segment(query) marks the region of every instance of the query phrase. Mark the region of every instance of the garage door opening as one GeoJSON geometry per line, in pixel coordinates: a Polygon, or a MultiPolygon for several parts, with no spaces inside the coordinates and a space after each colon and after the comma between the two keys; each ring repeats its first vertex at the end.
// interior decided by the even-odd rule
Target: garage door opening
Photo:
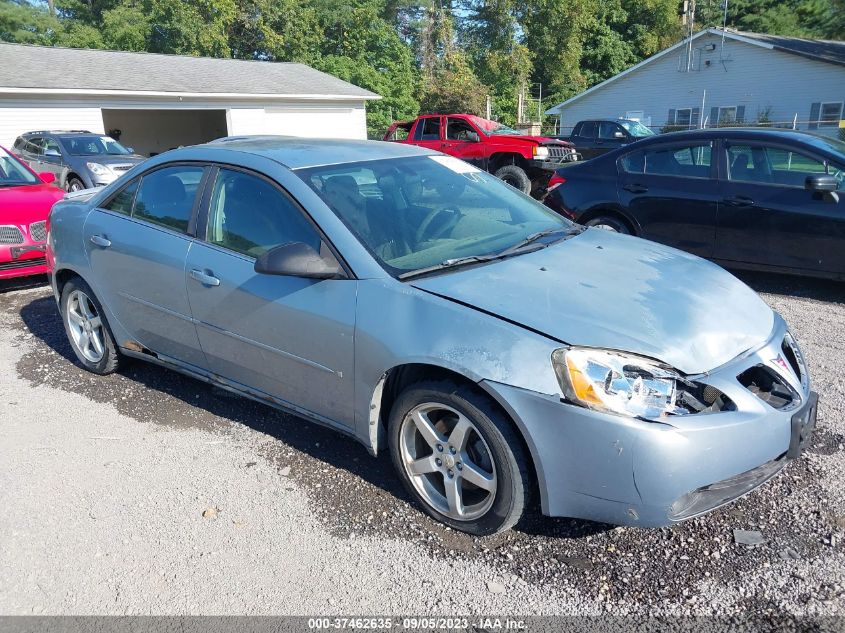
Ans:
{"type": "Polygon", "coordinates": [[[102,109],[105,133],[119,137],[119,141],[125,146],[133,148],[135,152],[145,156],[152,156],[182,146],[204,143],[227,135],[227,125],[226,110],[151,110],[129,109],[102,109]]]}

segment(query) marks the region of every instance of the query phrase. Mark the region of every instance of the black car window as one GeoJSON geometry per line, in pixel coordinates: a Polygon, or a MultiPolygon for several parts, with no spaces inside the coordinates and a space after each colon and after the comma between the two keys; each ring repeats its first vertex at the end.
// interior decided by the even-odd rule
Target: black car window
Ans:
{"type": "Polygon", "coordinates": [[[675,145],[667,147],[663,146],[632,152],[624,156],[621,161],[621,165],[624,171],[630,173],[691,178],[710,178],[711,152],[711,143],[700,143],[682,146],[675,145]]]}
{"type": "Polygon", "coordinates": [[[607,121],[603,121],[599,123],[599,138],[607,140],[615,140],[615,132],[623,132],[621,127],[615,123],[607,121]]]}
{"type": "Polygon", "coordinates": [[[583,138],[595,138],[597,135],[598,123],[595,121],[586,121],[582,123],[581,128],[578,135],[583,138]]]}
{"type": "Polygon", "coordinates": [[[289,197],[272,184],[262,178],[238,171],[220,169],[214,185],[209,210],[207,241],[251,257],[256,257],[277,246],[292,242],[304,242],[319,251],[321,240],[319,234],[289,197]]]}
{"type": "Polygon", "coordinates": [[[804,188],[806,176],[816,174],[827,174],[827,169],[824,163],[803,153],[772,146],[746,144],[748,145],[730,145],[727,149],[728,178],[732,181],[747,182],[804,188]]]}
{"type": "Polygon", "coordinates": [[[37,156],[43,154],[43,145],[44,139],[40,137],[31,137],[27,139],[24,147],[24,151],[32,155],[37,156]]]}
{"type": "Polygon", "coordinates": [[[22,137],[18,137],[14,143],[13,148],[16,151],[22,151],[26,143],[25,139],[22,137]]]}
{"type": "Polygon", "coordinates": [[[428,117],[418,121],[414,135],[415,140],[440,140],[440,117],[428,117]]]}
{"type": "Polygon", "coordinates": [[[182,232],[187,232],[190,219],[203,174],[205,168],[198,166],[181,165],[156,170],[143,175],[133,208],[133,217],[182,232]]]}
{"type": "Polygon", "coordinates": [[[114,196],[111,199],[103,208],[112,211],[128,215],[131,213],[133,204],[138,187],[139,179],[135,179],[114,196]]]}

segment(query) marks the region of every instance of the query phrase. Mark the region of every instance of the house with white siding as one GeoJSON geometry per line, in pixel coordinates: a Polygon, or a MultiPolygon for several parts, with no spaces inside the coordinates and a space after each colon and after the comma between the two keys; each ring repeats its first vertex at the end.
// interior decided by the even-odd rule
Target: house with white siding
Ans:
{"type": "Polygon", "coordinates": [[[366,138],[365,104],[380,96],[302,64],[37,46],[0,43],[0,144],[10,149],[18,134],[38,130],[80,130],[113,134],[125,145],[144,155],[156,154],[178,146],[201,143],[227,135],[270,134],[317,137],[366,138]]]}
{"type": "Polygon", "coordinates": [[[609,79],[547,110],[546,115],[558,115],[561,133],[568,133],[578,120],[598,118],[622,118],[635,119],[656,130],[688,129],[720,125],[764,123],[832,135],[838,134],[845,98],[845,42],[802,39],[712,28],[700,32],[664,50],[609,79]]]}

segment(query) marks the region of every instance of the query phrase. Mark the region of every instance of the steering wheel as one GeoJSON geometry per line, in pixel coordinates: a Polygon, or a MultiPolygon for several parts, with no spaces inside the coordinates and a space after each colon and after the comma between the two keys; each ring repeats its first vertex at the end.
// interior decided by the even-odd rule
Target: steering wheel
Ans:
{"type": "Polygon", "coordinates": [[[462,214],[459,210],[452,208],[434,209],[428,213],[419,226],[415,234],[416,243],[420,243],[441,237],[455,226],[461,218],[462,214]],[[438,224],[434,221],[440,216],[448,216],[445,221],[438,224]]]}

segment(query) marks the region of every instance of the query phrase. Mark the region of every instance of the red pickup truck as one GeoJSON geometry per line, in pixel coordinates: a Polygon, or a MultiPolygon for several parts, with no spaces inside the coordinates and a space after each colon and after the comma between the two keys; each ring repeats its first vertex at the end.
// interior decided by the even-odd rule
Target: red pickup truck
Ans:
{"type": "Polygon", "coordinates": [[[579,160],[579,156],[571,143],[546,137],[526,135],[499,123],[468,114],[426,114],[412,121],[397,121],[392,124],[385,135],[383,140],[412,144],[433,149],[459,158],[487,171],[527,194],[543,195],[551,174],[564,163],[579,160]]]}

